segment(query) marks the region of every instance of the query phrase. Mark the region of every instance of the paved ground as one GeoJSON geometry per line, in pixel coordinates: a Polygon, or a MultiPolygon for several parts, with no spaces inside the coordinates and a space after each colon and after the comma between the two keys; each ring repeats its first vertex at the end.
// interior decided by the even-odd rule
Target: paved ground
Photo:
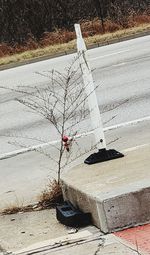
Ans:
{"type": "MultiPolygon", "coordinates": [[[[35,254],[44,255],[42,254],[67,255],[77,254],[82,255],[140,255],[150,255],[150,245],[149,247],[150,239],[150,225],[147,225],[122,231],[115,234],[103,235],[98,229],[93,226],[89,226],[78,230],[68,228],[60,224],[56,219],[55,214],[55,210],[46,210],[46,211],[0,216],[0,224],[1,228],[0,235],[0,253],[2,250],[14,252],[12,254],[24,255],[35,254]],[[138,249],[140,253],[136,253],[138,249]]],[[[2,252],[1,255],[6,254],[2,252]]]]}
{"type": "MultiPolygon", "coordinates": [[[[104,124],[114,116],[117,116],[103,126],[113,125],[144,117],[149,115],[150,102],[149,98],[150,94],[149,82],[150,78],[149,68],[150,54],[150,36],[143,37],[90,50],[89,53],[89,57],[94,76],[95,83],[100,85],[97,91],[98,102],[101,110],[104,124]]],[[[0,137],[0,154],[6,152],[12,151],[17,148],[11,144],[8,144],[8,141],[17,140],[5,137],[6,134],[10,133],[14,135],[34,137],[42,140],[46,142],[58,138],[58,134],[47,121],[42,118],[27,111],[28,110],[14,99],[19,95],[15,92],[0,89],[0,114],[1,118],[0,131],[1,136],[0,137]]],[[[0,73],[0,85],[15,88],[18,84],[23,86],[28,85],[42,87],[50,81],[48,79],[35,73],[38,72],[42,72],[56,68],[60,71],[70,62],[74,55],[69,55],[58,58],[40,62],[2,71],[0,73]]],[[[80,125],[80,130],[77,132],[83,132],[91,128],[90,121],[88,118],[85,122],[80,125]]],[[[38,143],[36,140],[28,140],[24,139],[24,143],[29,145],[38,143]]]]}
{"type": "MultiPolygon", "coordinates": [[[[53,162],[47,157],[41,154],[33,152],[25,153],[26,154],[16,156],[9,159],[4,160],[0,160],[0,177],[1,175],[0,184],[0,209],[8,206],[11,204],[24,204],[33,202],[37,201],[39,193],[44,189],[48,182],[48,178],[56,177],[56,171],[52,171],[50,168],[57,169],[53,162]]],[[[107,143],[112,143],[108,146],[111,148],[114,148],[122,152],[125,149],[146,144],[150,139],[150,131],[149,133],[150,125],[150,121],[145,122],[127,127],[120,128],[107,132],[106,133],[107,143]]],[[[87,137],[86,137],[80,141],[82,147],[88,149],[93,138],[93,136],[89,136],[87,140],[87,137]]],[[[70,167],[79,164],[81,164],[86,157],[86,155],[81,158],[73,162],[70,167]]],[[[52,153],[52,150],[49,151],[52,153]]]]}
{"type": "MultiPolygon", "coordinates": [[[[150,91],[149,82],[150,76],[149,67],[150,53],[149,49],[150,43],[150,35],[146,37],[116,44],[89,51],[89,55],[92,68],[96,68],[94,75],[95,83],[102,82],[100,88],[97,92],[99,105],[103,114],[103,119],[105,126],[114,125],[132,120],[149,116],[150,100],[149,101],[150,91]],[[108,122],[112,116],[117,116],[108,122]]],[[[0,206],[3,207],[11,203],[25,203],[34,201],[39,191],[43,189],[47,181],[47,177],[52,177],[49,168],[51,162],[46,158],[35,153],[30,153],[5,160],[0,160],[0,173],[1,177],[0,186],[0,206]]],[[[54,211],[47,211],[43,212],[36,212],[36,214],[21,214],[0,217],[0,245],[7,249],[18,250],[36,242],[42,241],[46,239],[63,236],[67,234],[68,230],[62,226],[58,225],[54,216],[54,211]]],[[[11,93],[1,90],[0,99],[0,114],[1,118],[0,131],[2,136],[7,132],[13,131],[13,134],[21,134],[39,137],[47,141],[54,139],[55,134],[43,119],[28,113],[19,104],[15,102],[16,93],[11,93]],[[41,134],[41,127],[43,131],[41,134]]],[[[99,254],[134,255],[136,247],[132,246],[135,236],[135,232],[138,239],[138,247],[142,250],[140,254],[150,254],[149,245],[149,224],[147,226],[124,231],[117,234],[121,239],[110,241],[109,237],[105,247],[98,250],[98,245],[103,240],[98,240],[77,245],[60,250],[52,252],[54,254],[60,254],[71,255],[75,253],[89,255],[99,254]],[[127,247],[123,244],[120,244],[120,240],[128,244],[131,248],[127,247]]],[[[68,63],[73,55],[65,57],[49,60],[12,69],[0,72],[0,85],[14,87],[18,85],[34,85],[43,86],[48,80],[34,73],[37,71],[45,71],[56,67],[62,70],[64,63],[68,63]]],[[[150,125],[149,121],[131,126],[127,126],[107,132],[107,143],[117,140],[112,144],[114,148],[121,150],[135,146],[143,145],[149,141],[150,137],[149,129],[150,125]]],[[[17,148],[8,143],[6,137],[0,136],[0,154],[6,152],[15,150],[17,148]]],[[[87,126],[90,127],[88,119],[81,128],[82,131],[87,131],[87,126]]],[[[87,137],[80,142],[87,147],[87,137]]]]}
{"type": "Polygon", "coordinates": [[[12,251],[21,249],[27,247],[32,244],[54,238],[66,235],[68,231],[66,227],[58,223],[56,219],[56,215],[55,210],[51,209],[53,210],[48,210],[40,211],[25,213],[21,213],[10,215],[0,216],[0,245],[7,250],[11,250],[12,251]]]}
{"type": "Polygon", "coordinates": [[[136,228],[131,228],[123,231],[117,232],[115,235],[119,237],[123,240],[127,241],[129,243],[135,245],[133,246],[137,246],[138,249],[144,251],[146,253],[150,254],[150,224],[147,224],[147,225],[135,227],[136,228]]]}
{"type": "MultiPolygon", "coordinates": [[[[108,146],[121,150],[128,148],[145,144],[150,140],[150,134],[149,130],[150,124],[150,120],[144,121],[141,118],[149,115],[150,102],[149,97],[150,93],[149,82],[150,78],[149,65],[149,54],[150,36],[146,36],[140,38],[103,47],[95,49],[89,51],[89,57],[92,68],[96,68],[94,72],[94,78],[96,83],[102,83],[97,93],[99,104],[103,116],[104,127],[115,125],[115,129],[106,132],[106,139],[108,146]],[[141,122],[130,126],[127,122],[139,118],[141,122]],[[124,123],[121,128],[117,128],[118,123],[124,123]]],[[[0,207],[7,206],[10,202],[15,203],[28,203],[36,200],[38,193],[44,188],[47,183],[47,178],[56,177],[55,171],[50,171],[57,169],[53,162],[44,156],[32,152],[5,160],[0,160],[0,173],[1,177],[0,184],[0,207]]],[[[6,133],[10,132],[14,135],[25,136],[35,136],[45,141],[49,141],[56,138],[54,130],[42,119],[26,111],[15,99],[18,95],[14,92],[0,90],[0,115],[1,119],[0,128],[0,154],[16,150],[16,146],[12,145],[8,141],[16,142],[16,138],[10,138],[4,137],[6,133]]],[[[62,57],[7,70],[0,72],[0,85],[7,86],[14,88],[18,85],[36,85],[40,87],[48,82],[47,78],[37,75],[36,71],[45,71],[54,68],[62,69],[71,59],[75,55],[71,55],[62,57]]],[[[83,149],[87,149],[91,146],[93,139],[92,135],[79,140],[79,146],[83,149]]],[[[86,131],[91,128],[89,118],[82,123],[82,128],[77,132],[86,131]]],[[[49,146],[49,153],[52,154],[53,150],[49,146]]],[[[33,139],[26,143],[32,145],[33,139]]]]}
{"type": "MultiPolygon", "coordinates": [[[[149,65],[149,56],[150,35],[145,37],[115,44],[95,49],[89,51],[89,56],[92,68],[96,68],[94,72],[94,78],[96,83],[102,83],[97,92],[99,104],[101,110],[105,128],[115,125],[115,129],[106,132],[106,139],[108,146],[121,150],[128,148],[145,144],[150,140],[150,134],[149,130],[150,124],[150,120],[144,121],[142,118],[149,115],[150,102],[149,97],[150,93],[149,82],[150,78],[149,65]],[[128,125],[128,121],[134,120],[138,118],[142,121],[139,123],[134,122],[134,125],[128,125]],[[121,128],[117,128],[118,123],[124,123],[121,128]]],[[[0,184],[0,207],[7,206],[12,200],[12,203],[28,203],[36,200],[38,193],[44,188],[47,183],[47,178],[56,177],[55,170],[57,169],[53,162],[44,156],[32,152],[5,160],[0,160],[0,173],[1,177],[0,184]],[[51,168],[54,170],[52,173],[51,168]]],[[[15,142],[16,138],[9,138],[5,137],[6,133],[10,132],[14,135],[25,136],[35,136],[47,142],[56,138],[54,130],[42,119],[28,112],[19,104],[14,100],[18,95],[14,92],[0,90],[0,115],[1,119],[0,128],[0,154],[16,150],[18,148],[7,141],[15,142]]],[[[36,85],[40,87],[44,84],[49,81],[42,76],[37,75],[35,72],[48,70],[56,67],[61,70],[71,59],[73,55],[62,57],[7,70],[0,72],[0,85],[14,87],[18,85],[36,85]]],[[[87,149],[91,146],[93,139],[92,135],[79,140],[79,146],[83,149],[87,149]]],[[[77,132],[86,131],[91,128],[89,118],[82,123],[82,128],[77,132]]],[[[28,140],[27,144],[32,146],[33,140],[28,140]]],[[[49,153],[53,154],[53,149],[49,146],[49,153]]],[[[82,162],[77,161],[75,164],[82,162]]]]}
{"type": "MultiPolygon", "coordinates": [[[[21,213],[10,215],[0,216],[0,247],[7,251],[12,251],[16,254],[21,255],[37,254],[41,255],[45,254],[49,254],[60,255],[58,254],[71,255],[75,253],[81,255],[140,255],[150,255],[150,224],[121,231],[114,234],[104,235],[95,227],[91,226],[81,229],[77,232],[62,225],[56,220],[55,210],[45,210],[45,211],[25,213],[21,213]]],[[[116,175],[119,176],[126,176],[126,171],[116,175]]],[[[120,178],[121,184],[125,183],[125,178],[120,178]]],[[[148,177],[148,175],[144,176],[144,170],[141,173],[144,179],[148,177]]],[[[108,180],[112,186],[113,184],[113,179],[108,180]]],[[[140,162],[140,158],[136,157],[135,161],[140,162]]],[[[128,183],[134,179],[132,175],[132,180],[128,179],[128,183]]],[[[141,212],[145,208],[141,206],[141,212]]],[[[135,178],[138,181],[137,175],[135,178]]],[[[113,162],[117,163],[117,160],[113,162]]],[[[141,182],[143,180],[139,178],[141,182]]]]}

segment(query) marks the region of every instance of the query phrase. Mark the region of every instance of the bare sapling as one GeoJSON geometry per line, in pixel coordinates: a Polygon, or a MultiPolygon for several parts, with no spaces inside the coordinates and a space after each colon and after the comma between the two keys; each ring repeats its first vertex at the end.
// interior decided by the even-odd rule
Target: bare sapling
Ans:
{"type": "MultiPolygon", "coordinates": [[[[48,78],[48,84],[41,87],[39,86],[18,86],[16,89],[6,88],[5,89],[11,90],[19,95],[16,99],[17,101],[28,108],[33,112],[39,115],[49,123],[49,125],[55,129],[56,136],[59,137],[58,142],[49,144],[51,148],[50,150],[46,149],[42,147],[35,146],[34,150],[44,154],[50,158],[53,162],[55,166],[53,170],[55,170],[57,175],[57,182],[60,182],[61,173],[65,167],[73,161],[81,156],[85,153],[87,153],[87,150],[82,151],[78,144],[80,129],[82,123],[89,114],[88,108],[86,104],[87,99],[90,95],[85,94],[85,88],[83,85],[82,76],[82,72],[79,63],[78,58],[75,58],[71,64],[67,67],[63,73],[55,70],[39,73],[38,74],[48,78]],[[51,153],[51,149],[55,152],[56,153],[51,153]]],[[[31,137],[21,134],[22,135],[10,134],[6,134],[6,136],[17,138],[23,138],[29,141],[35,140],[37,141],[48,142],[43,140],[36,137],[31,137]]],[[[21,143],[18,140],[13,143],[22,147],[27,147],[21,143]]],[[[94,143],[90,146],[90,150],[95,148],[96,145],[94,143]]]]}

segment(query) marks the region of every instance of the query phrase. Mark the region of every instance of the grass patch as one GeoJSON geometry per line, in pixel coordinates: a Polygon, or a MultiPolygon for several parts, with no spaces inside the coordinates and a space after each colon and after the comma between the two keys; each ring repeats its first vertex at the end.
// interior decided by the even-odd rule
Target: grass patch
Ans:
{"type": "Polygon", "coordinates": [[[75,44],[76,46],[75,40],[68,43],[52,45],[48,46],[44,48],[38,48],[34,50],[29,50],[22,53],[15,54],[11,56],[8,56],[0,58],[0,66],[12,63],[20,62],[31,59],[35,59],[41,57],[43,57],[49,55],[53,56],[54,55],[58,53],[65,52],[66,50],[66,52],[70,50],[75,49],[75,44]]]}
{"type": "Polygon", "coordinates": [[[63,202],[62,190],[60,185],[58,184],[56,180],[52,180],[54,181],[50,181],[48,185],[46,187],[41,193],[38,197],[38,202],[32,205],[33,204],[25,206],[21,202],[20,206],[18,200],[17,203],[8,206],[3,210],[1,212],[2,215],[6,215],[15,214],[21,212],[27,212],[38,211],[46,209],[54,208],[57,204],[59,204],[63,202]]]}
{"type": "MultiPolygon", "coordinates": [[[[43,46],[49,43],[50,43],[48,39],[43,39],[43,45],[41,41],[41,43],[42,47],[38,47],[37,49],[29,50],[27,50],[21,53],[14,54],[9,56],[5,56],[0,58],[0,66],[10,64],[12,63],[23,62],[27,60],[34,59],[41,57],[48,56],[54,56],[59,53],[63,53],[67,52],[71,50],[75,50],[76,48],[76,41],[75,39],[70,41],[66,43],[56,44],[48,46],[43,46]]],[[[109,43],[111,40],[118,39],[137,34],[141,32],[148,31],[150,30],[150,23],[145,23],[143,24],[138,26],[132,27],[125,29],[120,29],[116,31],[109,33],[111,32],[107,32],[104,34],[100,34],[92,35],[93,33],[97,33],[95,32],[99,30],[96,26],[94,32],[93,31],[92,33],[90,29],[88,33],[84,31],[84,27],[82,28],[85,39],[87,46],[87,47],[93,44],[109,43]]],[[[108,30],[115,30],[119,28],[115,26],[114,25],[113,27],[111,23],[111,26],[109,26],[108,30]]],[[[73,37],[67,37],[68,35],[66,34],[66,40],[70,40],[68,39],[73,37]]]]}
{"type": "Polygon", "coordinates": [[[112,40],[117,39],[124,38],[128,36],[130,36],[146,31],[150,30],[150,24],[144,24],[137,27],[135,27],[119,30],[118,31],[111,33],[106,33],[102,35],[96,35],[92,37],[89,37],[85,39],[87,45],[93,44],[95,43],[99,44],[97,43],[103,43],[108,42],[108,43],[112,40]]]}

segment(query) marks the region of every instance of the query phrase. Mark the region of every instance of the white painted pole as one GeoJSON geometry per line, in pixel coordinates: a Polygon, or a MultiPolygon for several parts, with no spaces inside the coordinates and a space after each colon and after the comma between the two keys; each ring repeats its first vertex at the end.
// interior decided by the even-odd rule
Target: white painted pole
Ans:
{"type": "Polygon", "coordinates": [[[106,144],[101,117],[98,105],[96,94],[95,92],[93,79],[91,69],[88,62],[87,57],[87,53],[86,55],[87,49],[84,40],[82,36],[81,29],[79,24],[75,24],[75,28],[77,39],[77,46],[78,54],[82,72],[83,74],[83,80],[85,88],[85,91],[88,96],[88,101],[90,113],[91,121],[95,136],[95,140],[98,149],[104,149],[106,148],[106,144]]]}

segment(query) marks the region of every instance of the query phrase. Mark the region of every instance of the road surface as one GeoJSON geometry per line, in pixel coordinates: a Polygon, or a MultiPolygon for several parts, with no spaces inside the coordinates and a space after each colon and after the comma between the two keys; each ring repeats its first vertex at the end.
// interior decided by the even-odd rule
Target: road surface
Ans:
{"type": "MultiPolygon", "coordinates": [[[[94,70],[93,74],[96,85],[100,85],[97,91],[98,102],[102,115],[103,122],[105,127],[127,122],[149,116],[150,102],[150,73],[149,69],[150,65],[150,36],[146,36],[139,38],[90,50],[89,51],[89,59],[91,66],[94,70]],[[111,121],[111,117],[115,117],[111,121]]],[[[5,137],[9,134],[15,136],[26,136],[38,138],[44,142],[54,140],[58,138],[57,134],[54,129],[50,126],[48,122],[39,116],[31,113],[15,99],[18,95],[14,92],[1,89],[0,92],[0,115],[1,119],[0,128],[0,154],[9,152],[16,150],[16,146],[7,143],[13,139],[5,137]]],[[[40,87],[49,82],[48,78],[42,76],[36,73],[39,72],[43,72],[54,69],[61,71],[70,64],[75,55],[70,55],[48,60],[26,65],[11,69],[5,70],[0,72],[0,85],[6,87],[15,88],[20,85],[23,86],[28,85],[40,87]]],[[[80,132],[85,132],[91,129],[89,118],[87,119],[82,123],[80,132]]],[[[29,140],[24,143],[31,145],[39,143],[38,141],[29,140]]]]}
{"type": "MultiPolygon", "coordinates": [[[[121,151],[128,148],[142,146],[150,142],[150,112],[149,114],[150,105],[150,35],[145,37],[131,40],[90,50],[89,55],[91,66],[94,70],[94,77],[95,83],[100,85],[97,91],[98,102],[102,115],[105,131],[108,146],[121,151]]],[[[50,159],[42,155],[35,152],[30,152],[4,160],[0,160],[0,208],[6,207],[12,204],[24,204],[32,202],[36,200],[38,195],[45,186],[49,179],[56,175],[50,170],[51,166],[55,170],[50,159]]],[[[30,113],[20,104],[14,99],[18,96],[17,93],[2,89],[0,91],[0,156],[10,152],[14,153],[15,150],[20,148],[8,143],[12,139],[5,136],[10,133],[17,137],[18,135],[23,136],[37,137],[45,142],[54,140],[58,138],[52,127],[46,121],[40,117],[30,113]]],[[[56,68],[62,71],[65,66],[73,59],[74,55],[70,55],[18,67],[0,72],[0,86],[8,86],[15,89],[18,85],[32,85],[36,84],[39,88],[49,81],[45,78],[34,72],[42,72],[56,68]]],[[[83,147],[87,149],[93,139],[93,134],[88,135],[79,140],[80,147],[83,147]]],[[[90,130],[90,120],[87,118],[82,124],[81,131],[84,132],[90,130]]],[[[39,143],[29,139],[26,144],[31,145],[39,143]]],[[[51,148],[48,148],[50,155],[54,154],[51,148]]],[[[74,163],[76,164],[81,163],[81,160],[74,163]]]]}

